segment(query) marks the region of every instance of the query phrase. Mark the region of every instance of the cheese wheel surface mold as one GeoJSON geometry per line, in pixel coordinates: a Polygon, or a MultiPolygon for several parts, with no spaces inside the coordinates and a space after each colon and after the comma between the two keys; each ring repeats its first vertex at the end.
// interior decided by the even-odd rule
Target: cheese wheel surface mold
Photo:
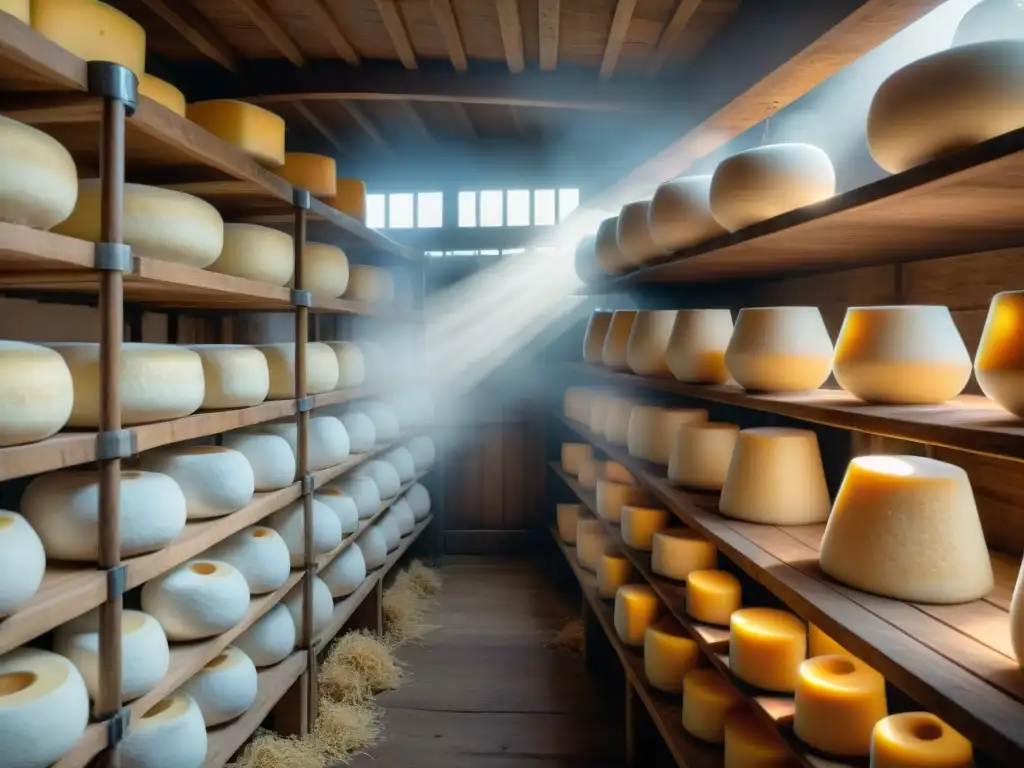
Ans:
{"type": "Polygon", "coordinates": [[[225,223],[224,228],[223,245],[217,260],[207,267],[208,271],[239,277],[278,286],[288,285],[292,280],[294,269],[294,245],[292,236],[272,228],[248,223],[225,223]]]}
{"type": "Polygon", "coordinates": [[[335,183],[335,193],[324,198],[324,202],[342,213],[355,219],[361,223],[365,223],[366,217],[366,184],[361,180],[349,178],[336,178],[335,183]]]}
{"type": "Polygon", "coordinates": [[[914,61],[891,75],[880,85],[872,100],[867,119],[867,140],[872,157],[886,171],[897,173],[1024,126],[1024,41],[1004,39],[973,43],[938,52],[914,61]]]}
{"type": "Polygon", "coordinates": [[[689,571],[686,582],[686,613],[700,622],[721,626],[729,626],[733,613],[742,607],[742,588],[740,580],[727,571],[716,570],[709,568],[689,571]]]}
{"type": "Polygon", "coordinates": [[[70,750],[84,733],[89,720],[89,698],[83,679],[71,661],[57,654],[23,646],[0,657],[0,751],[6,764],[20,768],[47,768],[70,750]]]}
{"type": "Polygon", "coordinates": [[[727,231],[711,216],[710,201],[711,174],[681,178],[662,183],[656,190],[649,207],[649,229],[651,237],[660,250],[667,253],[691,247],[723,234],[727,231]]]}
{"type": "Polygon", "coordinates": [[[733,332],[732,313],[727,309],[690,309],[677,311],[674,323],[666,346],[665,357],[668,369],[677,380],[697,384],[724,384],[730,376],[725,363],[725,354],[733,332]]]}
{"type": "Polygon", "coordinates": [[[415,467],[417,472],[424,472],[432,468],[436,460],[436,448],[434,442],[429,436],[423,435],[412,437],[405,446],[413,457],[415,467]]]}
{"type": "Polygon", "coordinates": [[[244,529],[206,551],[204,556],[217,561],[226,563],[237,569],[245,579],[252,595],[266,594],[275,591],[284,585],[290,574],[291,565],[288,547],[283,538],[272,528],[261,525],[255,525],[244,529]]]}
{"type": "MultiPolygon", "coordinates": [[[[21,512],[38,535],[49,558],[79,562],[95,562],[98,557],[99,516],[99,474],[94,470],[67,470],[37,476],[27,487],[21,499],[21,512]]],[[[186,500],[177,483],[166,475],[149,472],[121,470],[119,487],[120,502],[119,517],[120,548],[122,557],[130,557],[161,549],[175,539],[184,529],[187,512],[186,500]]]]}
{"type": "Polygon", "coordinates": [[[392,302],[395,296],[395,287],[391,274],[385,269],[363,265],[351,265],[349,269],[349,280],[344,296],[347,299],[369,303],[377,303],[384,304],[392,302]]]}
{"type": "Polygon", "coordinates": [[[394,440],[399,437],[401,426],[396,412],[393,406],[385,402],[372,400],[365,400],[352,404],[352,409],[365,413],[374,423],[376,438],[379,442],[386,442],[394,440]]]}
{"type": "Polygon", "coordinates": [[[741,706],[734,709],[726,715],[724,727],[724,757],[723,768],[790,768],[794,764],[792,752],[776,730],[767,725],[752,712],[749,707],[741,706]]]}
{"type": "Polygon", "coordinates": [[[738,678],[751,685],[766,690],[780,692],[793,692],[797,686],[800,665],[807,657],[807,627],[801,620],[789,612],[768,608],[746,608],[733,612],[730,618],[729,664],[732,671],[738,678]]]}
{"type": "MultiPolygon", "coordinates": [[[[150,692],[167,674],[170,663],[170,649],[164,630],[154,617],[141,611],[125,610],[122,615],[120,632],[122,697],[126,701],[132,701],[150,692]]],[[[96,700],[100,690],[100,622],[99,609],[95,609],[57,628],[54,637],[54,650],[72,662],[81,675],[91,698],[96,700]]]]}
{"type": "MultiPolygon", "coordinates": [[[[259,345],[255,347],[264,354],[267,360],[270,377],[269,400],[292,399],[295,395],[295,343],[283,343],[259,345]]],[[[339,377],[338,362],[335,353],[328,345],[317,342],[310,342],[306,348],[307,391],[309,395],[325,393],[335,388],[339,377]]]]}
{"type": "Polygon", "coordinates": [[[295,480],[296,457],[288,441],[276,434],[252,433],[237,431],[223,435],[222,441],[223,447],[239,452],[248,460],[254,476],[254,488],[256,492],[266,492],[285,488],[295,480]]]}
{"type": "Polygon", "coordinates": [[[606,551],[601,557],[596,571],[599,597],[609,600],[614,599],[620,587],[629,583],[632,573],[632,567],[629,560],[620,552],[606,551]]]}
{"type": "Polygon", "coordinates": [[[294,650],[296,637],[295,626],[286,606],[279,603],[271,608],[235,641],[235,646],[247,654],[258,668],[276,664],[285,659],[294,650]]]}
{"type": "Polygon", "coordinates": [[[628,344],[633,325],[638,314],[637,310],[616,310],[613,314],[602,350],[602,361],[605,366],[614,370],[625,371],[629,368],[627,358],[628,344]]]}
{"type": "MultiPolygon", "coordinates": [[[[122,426],[128,426],[177,419],[194,413],[201,405],[205,396],[205,385],[202,362],[198,354],[186,348],[168,344],[122,343],[121,350],[119,381],[122,426]]],[[[98,343],[47,343],[64,358],[72,377],[74,390],[74,403],[68,423],[70,427],[97,428],[99,423],[100,381],[100,351],[98,343]]]]}
{"type": "Polygon", "coordinates": [[[181,117],[185,117],[186,111],[186,101],[183,93],[172,84],[149,74],[143,74],[139,77],[138,94],[150,98],[181,117]]]}
{"type": "Polygon", "coordinates": [[[618,247],[628,265],[634,267],[639,266],[661,254],[662,250],[652,238],[649,223],[649,201],[636,201],[623,206],[617,219],[616,236],[618,247]]]}
{"type": "Polygon", "coordinates": [[[691,571],[714,568],[717,561],[717,549],[715,545],[696,532],[686,528],[673,528],[654,533],[652,544],[652,557],[651,564],[653,572],[674,580],[685,581],[691,571]]]}
{"type": "Polygon", "coordinates": [[[576,275],[581,282],[586,283],[596,280],[601,276],[602,272],[597,262],[596,251],[596,235],[586,235],[578,241],[574,251],[574,270],[576,275]]]}
{"type": "Polygon", "coordinates": [[[583,349],[583,357],[585,362],[592,364],[602,364],[603,347],[611,322],[613,313],[611,311],[595,310],[590,317],[585,331],[583,349]]]}
{"type": "Polygon", "coordinates": [[[709,194],[711,212],[718,223],[727,230],[735,231],[772,218],[796,209],[826,200],[835,194],[836,177],[832,163],[827,154],[817,146],[803,143],[785,143],[758,147],[738,153],[722,161],[714,171],[709,194]]]}
{"type": "Polygon", "coordinates": [[[710,743],[723,744],[726,715],[744,702],[743,696],[719,673],[713,669],[697,668],[687,673],[683,681],[683,699],[682,722],[683,728],[694,737],[710,743]]]}
{"type": "Polygon", "coordinates": [[[975,362],[975,375],[979,385],[986,396],[1014,415],[1024,418],[1024,291],[998,293],[993,297],[983,331],[975,362]]]}
{"type": "Polygon", "coordinates": [[[358,529],[359,522],[358,507],[354,499],[338,488],[326,487],[316,491],[314,498],[332,509],[338,518],[341,525],[341,531],[343,537],[353,533],[358,529]]]}
{"type": "MultiPolygon", "coordinates": [[[[334,603],[329,589],[320,577],[312,576],[313,597],[312,601],[313,611],[312,633],[314,638],[319,637],[328,627],[333,616],[334,603]]],[[[302,629],[302,619],[304,595],[303,584],[299,583],[285,597],[283,603],[288,609],[296,628],[296,639],[297,645],[302,646],[307,642],[302,629]]]]}
{"type": "Polygon", "coordinates": [[[363,352],[355,342],[336,341],[334,342],[325,342],[334,352],[337,358],[339,371],[338,381],[336,385],[336,389],[346,389],[361,386],[366,380],[366,362],[363,352]]]}
{"type": "Polygon", "coordinates": [[[141,596],[142,609],[159,621],[170,641],[191,641],[214,636],[235,627],[243,618],[250,604],[249,586],[240,571],[225,563],[204,559],[198,559],[183,564],[143,585],[141,596]]]}
{"type": "Polygon", "coordinates": [[[1024,36],[1022,29],[1024,17],[1020,3],[1015,0],[982,0],[967,11],[961,19],[956,29],[952,42],[951,47],[998,39],[1019,39],[1024,36]]]}
{"type": "Polygon", "coordinates": [[[414,514],[410,505],[403,497],[397,500],[389,510],[389,514],[397,520],[401,534],[403,538],[412,534],[415,528],[416,522],[414,514]]]}
{"type": "MultiPolygon", "coordinates": [[[[598,431],[593,428],[599,424],[591,425],[591,430],[601,434],[610,442],[616,445],[627,446],[629,439],[629,426],[633,409],[640,404],[632,398],[610,395],[599,401],[598,410],[604,405],[603,431],[598,431]]],[[[593,414],[596,409],[591,409],[593,414]]]]}
{"type": "Polygon", "coordinates": [[[43,545],[38,535],[23,516],[11,511],[0,509],[0,617],[7,616],[31,599],[39,589],[45,570],[45,554],[43,545]]]}
{"type": "Polygon", "coordinates": [[[974,764],[972,743],[936,716],[927,712],[907,712],[888,716],[876,724],[872,736],[870,759],[872,768],[972,768],[974,764]]]}
{"type": "Polygon", "coordinates": [[[66,148],[55,139],[39,130],[0,115],[0,221],[44,230],[48,230],[69,217],[74,210],[78,192],[77,170],[74,161],[66,148]]]}
{"type": "Polygon", "coordinates": [[[0,0],[0,10],[9,14],[26,24],[30,24],[30,18],[31,0],[0,0]]]}
{"type": "Polygon", "coordinates": [[[3,371],[0,381],[0,447],[35,442],[53,436],[66,424],[72,412],[74,401],[73,378],[62,356],[50,348],[21,342],[0,340],[0,367],[3,371]]]}
{"type": "Polygon", "coordinates": [[[211,100],[188,104],[186,112],[187,118],[216,136],[240,149],[258,162],[270,168],[280,167],[285,161],[285,121],[279,116],[267,110],[245,102],[233,100],[211,100]]]}
{"type": "Polygon", "coordinates": [[[356,505],[358,516],[360,520],[368,519],[374,516],[383,504],[379,489],[373,479],[367,476],[351,475],[333,482],[328,486],[340,491],[354,500],[356,505]]]}
{"type": "Polygon", "coordinates": [[[181,689],[195,700],[203,716],[205,725],[209,728],[231,721],[240,716],[255,703],[258,690],[258,675],[253,661],[238,647],[229,646],[183,684],[181,689]]]}
{"type": "Polygon", "coordinates": [[[387,548],[384,534],[379,528],[371,526],[362,533],[354,544],[362,552],[367,571],[375,570],[385,564],[387,557],[387,548]]]}
{"type": "Polygon", "coordinates": [[[31,24],[41,34],[84,61],[106,61],[119,64],[129,69],[138,77],[144,74],[146,55],[146,34],[142,26],[116,8],[96,0],[31,0],[31,24]]]}
{"type": "Polygon", "coordinates": [[[668,526],[670,518],[669,512],[665,509],[628,505],[624,505],[621,510],[621,533],[624,544],[629,547],[643,551],[651,551],[653,547],[653,539],[655,534],[668,526]]]}
{"type": "Polygon", "coordinates": [[[676,317],[676,310],[638,311],[631,329],[627,345],[627,365],[633,373],[643,376],[666,376],[670,374],[666,358],[666,351],[676,317]]]}
{"type": "Polygon", "coordinates": [[[847,656],[827,655],[808,659],[801,664],[795,694],[794,732],[802,741],[827,754],[849,757],[865,757],[869,755],[872,732],[875,725],[888,714],[884,677],[857,659],[847,656]],[[843,723],[838,729],[836,723],[843,723]]]}
{"type": "Polygon", "coordinates": [[[405,497],[413,511],[416,522],[420,522],[428,517],[431,509],[431,499],[428,491],[426,487],[420,483],[415,483],[406,494],[405,497]]]}
{"type": "Polygon", "coordinates": [[[363,465],[357,470],[357,474],[371,478],[376,485],[380,493],[381,499],[385,501],[396,497],[400,492],[402,485],[398,474],[392,464],[375,459],[363,465]]]}
{"type": "Polygon", "coordinates": [[[613,482],[606,479],[599,479],[597,483],[596,502],[598,515],[609,522],[619,523],[621,516],[623,506],[641,506],[652,502],[651,494],[646,489],[636,485],[629,485],[613,482]]]}
{"type": "Polygon", "coordinates": [[[269,392],[269,370],[266,358],[256,347],[241,345],[213,344],[209,345],[191,345],[187,347],[198,354],[202,361],[205,391],[201,410],[208,410],[250,407],[263,402],[269,392]]]}
{"type": "Polygon", "coordinates": [[[677,433],[685,425],[707,422],[707,410],[699,409],[683,409],[636,405],[632,408],[629,421],[627,440],[628,449],[631,456],[662,465],[669,464],[677,433]]]}
{"type": "Polygon", "coordinates": [[[872,455],[855,458],[849,464],[821,542],[820,563],[822,570],[837,581],[861,590],[905,601],[952,604],[983,598],[993,587],[993,571],[968,474],[960,467],[925,457],[872,455]]]}
{"type": "Polygon", "coordinates": [[[629,265],[627,259],[619,248],[617,236],[618,222],[618,217],[613,217],[604,220],[600,223],[595,235],[595,257],[599,268],[607,275],[618,275],[625,271],[629,265]]]}
{"type": "Polygon", "coordinates": [[[739,433],[738,425],[718,422],[681,424],[676,431],[668,463],[668,480],[674,484],[685,487],[711,491],[720,491],[724,485],[739,433]]]}
{"type": "Polygon", "coordinates": [[[659,619],[662,611],[660,601],[652,589],[647,584],[632,584],[622,586],[616,591],[614,610],[614,624],[618,637],[624,644],[635,647],[643,647],[645,631],[659,619]]]}
{"type": "MultiPolygon", "coordinates": [[[[373,421],[364,413],[360,411],[348,410],[336,416],[345,428],[349,438],[350,446],[350,453],[360,454],[372,451],[377,444],[376,431],[373,421]]],[[[324,411],[330,415],[335,415],[333,411],[329,410],[324,411]]]]}
{"type": "Polygon", "coordinates": [[[386,549],[388,553],[395,551],[400,544],[401,536],[400,530],[395,519],[386,512],[385,514],[374,523],[374,526],[379,528],[384,535],[386,544],[386,549]]]}
{"type": "MultiPolygon", "coordinates": [[[[123,241],[132,247],[133,254],[201,269],[208,267],[217,260],[223,248],[224,222],[215,208],[201,198],[169,189],[126,182],[124,186],[123,241]]],[[[74,210],[70,217],[53,227],[54,232],[96,243],[101,241],[100,219],[101,195],[99,179],[84,179],[79,181],[79,190],[74,210]]]]}
{"type": "Polygon", "coordinates": [[[292,185],[307,190],[312,196],[320,198],[332,196],[337,193],[336,168],[336,162],[334,158],[311,153],[299,152],[286,152],[283,165],[278,168],[276,173],[292,185]]]}
{"type": "Polygon", "coordinates": [[[741,308],[725,356],[726,368],[739,385],[749,390],[767,392],[796,392],[817,389],[828,379],[832,367],[833,347],[819,310],[815,307],[788,307],[741,308]]]}
{"type": "Polygon", "coordinates": [[[683,689],[683,680],[687,673],[698,665],[700,658],[700,652],[696,643],[686,635],[685,631],[674,619],[666,618],[647,628],[644,637],[644,662],[645,674],[649,683],[656,689],[669,693],[681,693],[683,689]]]}
{"type": "Polygon", "coordinates": [[[336,246],[308,241],[303,251],[303,287],[315,294],[331,298],[339,297],[346,292],[349,283],[350,273],[349,263],[345,252],[336,246]]]}
{"type": "Polygon", "coordinates": [[[576,544],[578,561],[580,566],[592,572],[596,572],[600,564],[601,558],[612,542],[605,532],[602,524],[598,519],[580,517],[577,524],[576,544]]]}
{"type": "Polygon", "coordinates": [[[337,599],[345,597],[353,593],[365,580],[367,573],[367,566],[361,549],[356,546],[350,546],[345,549],[322,570],[320,576],[328,587],[333,598],[337,599]]]}
{"type": "Polygon", "coordinates": [[[812,622],[808,627],[808,657],[813,658],[818,656],[833,655],[842,655],[853,656],[849,652],[830,637],[815,625],[812,622]]]}
{"type": "Polygon", "coordinates": [[[935,404],[942,403],[960,394],[971,376],[971,359],[948,309],[943,306],[902,306],[852,307],[848,309],[836,344],[833,368],[836,380],[843,389],[866,402],[889,404],[935,404]]]}
{"type": "Polygon", "coordinates": [[[581,514],[581,504],[575,504],[559,503],[556,507],[556,513],[557,527],[561,539],[564,543],[573,545],[576,543],[577,531],[577,527],[581,514]]]}
{"type": "Polygon", "coordinates": [[[168,476],[177,483],[186,500],[188,519],[193,520],[221,517],[242,508],[253,498],[255,482],[253,469],[243,454],[220,446],[197,445],[193,446],[177,446],[146,452],[140,459],[140,466],[143,470],[168,476]]]}
{"type": "Polygon", "coordinates": [[[737,442],[720,496],[719,511],[725,516],[749,522],[772,525],[803,525],[824,522],[829,516],[831,504],[816,434],[809,430],[767,427],[741,430],[738,434],[737,442]]]}
{"type": "Polygon", "coordinates": [[[160,701],[134,722],[130,731],[119,747],[122,768],[202,768],[207,750],[207,734],[202,714],[197,703],[181,689],[160,701]]]}
{"type": "Polygon", "coordinates": [[[392,465],[395,469],[402,485],[410,482],[415,478],[416,474],[415,462],[410,452],[404,446],[400,446],[383,455],[383,460],[392,465]]]}
{"type": "MultiPolygon", "coordinates": [[[[281,535],[288,548],[292,567],[301,567],[304,562],[304,503],[300,500],[271,515],[267,520],[267,524],[281,535]]],[[[342,539],[341,523],[338,517],[330,507],[314,499],[312,503],[313,527],[312,551],[314,556],[326,554],[339,545],[342,539]]]]}

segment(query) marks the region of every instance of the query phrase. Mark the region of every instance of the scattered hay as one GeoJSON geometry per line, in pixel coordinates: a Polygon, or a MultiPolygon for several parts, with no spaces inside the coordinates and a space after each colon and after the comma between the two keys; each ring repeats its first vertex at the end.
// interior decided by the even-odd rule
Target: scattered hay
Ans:
{"type": "Polygon", "coordinates": [[[443,587],[443,579],[438,570],[425,565],[419,560],[413,560],[406,572],[412,585],[419,595],[423,597],[432,597],[438,595],[443,587]]]}
{"type": "Polygon", "coordinates": [[[398,688],[404,680],[404,672],[394,653],[394,645],[386,640],[382,640],[366,629],[353,632],[349,632],[340,637],[330,650],[321,668],[319,681],[325,695],[338,702],[349,704],[358,704],[366,701],[376,692],[398,688]]]}
{"type": "Polygon", "coordinates": [[[229,768],[327,768],[328,759],[314,740],[308,737],[303,739],[282,736],[265,730],[259,730],[249,742],[237,760],[229,764],[229,768]]]}
{"type": "Polygon", "coordinates": [[[549,647],[566,650],[577,653],[582,653],[584,642],[584,627],[582,619],[574,618],[569,621],[562,629],[556,632],[548,644],[549,647]]]}
{"type": "Polygon", "coordinates": [[[334,702],[322,697],[319,703],[317,719],[313,729],[312,735],[325,757],[332,761],[345,760],[353,753],[366,749],[376,743],[381,731],[381,710],[374,704],[352,705],[334,702]]]}
{"type": "Polygon", "coordinates": [[[419,641],[437,627],[424,621],[426,610],[424,598],[419,594],[407,572],[403,572],[398,574],[393,584],[384,594],[382,606],[383,617],[386,629],[399,644],[411,641],[419,641]]]}
{"type": "Polygon", "coordinates": [[[352,706],[361,705],[373,697],[373,690],[369,682],[361,671],[348,664],[332,664],[326,662],[321,666],[318,678],[318,685],[321,691],[327,699],[342,704],[352,706]]]}

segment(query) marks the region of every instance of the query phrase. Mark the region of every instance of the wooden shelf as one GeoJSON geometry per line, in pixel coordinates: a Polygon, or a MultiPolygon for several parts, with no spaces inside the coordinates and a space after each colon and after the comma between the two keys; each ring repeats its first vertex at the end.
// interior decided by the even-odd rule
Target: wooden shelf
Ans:
{"type": "Polygon", "coordinates": [[[671,486],[662,468],[631,458],[626,450],[609,443],[582,426],[562,418],[563,423],[627,470],[678,518],[716,543],[723,555],[772,592],[804,620],[812,622],[874,668],[913,699],[957,728],[988,756],[1006,764],[1018,764],[1024,753],[1024,678],[1010,646],[1008,608],[1020,561],[998,555],[992,557],[997,586],[985,599],[959,605],[941,606],[909,603],[875,596],[843,586],[826,577],[818,565],[818,551],[823,525],[781,527],[746,523],[725,518],[717,514],[718,495],[690,493],[671,486]]]}
{"type": "Polygon", "coordinates": [[[390,443],[382,443],[377,445],[370,451],[360,454],[354,454],[340,464],[326,469],[313,472],[314,488],[318,489],[331,482],[358,466],[392,449],[403,445],[414,436],[420,433],[424,430],[412,430],[399,436],[396,440],[390,443]]]}
{"type": "Polygon", "coordinates": [[[839,428],[951,448],[994,457],[1024,462],[1024,422],[982,396],[962,395],[942,405],[898,406],[867,404],[841,390],[825,389],[793,394],[752,394],[736,385],[709,386],[689,384],[666,378],[643,377],[632,374],[615,372],[595,365],[571,362],[567,367],[572,373],[595,377],[621,386],[657,390],[695,399],[747,408],[839,428]]]}

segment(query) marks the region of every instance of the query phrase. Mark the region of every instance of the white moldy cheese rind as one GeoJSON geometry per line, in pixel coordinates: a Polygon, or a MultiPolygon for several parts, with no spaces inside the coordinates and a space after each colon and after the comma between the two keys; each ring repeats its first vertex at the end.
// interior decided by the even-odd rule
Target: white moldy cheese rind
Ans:
{"type": "Polygon", "coordinates": [[[725,363],[729,373],[736,382],[748,390],[770,392],[796,392],[816,389],[826,381],[831,371],[833,352],[832,343],[819,310],[815,307],[786,307],[745,308],[740,310],[725,356],[725,363]]]}
{"type": "Polygon", "coordinates": [[[681,426],[706,422],[708,414],[704,409],[675,409],[637,405],[632,408],[629,420],[627,440],[628,448],[631,456],[662,465],[669,463],[676,436],[681,426]]]}
{"type": "Polygon", "coordinates": [[[605,366],[614,370],[624,371],[628,369],[627,355],[629,338],[638,313],[634,310],[618,310],[613,313],[602,351],[602,361],[605,366]]]}
{"type": "Polygon", "coordinates": [[[670,252],[696,245],[727,232],[712,216],[710,208],[710,198],[711,174],[681,178],[662,183],[656,191],[651,201],[648,214],[651,237],[662,251],[670,252]]]}
{"type": "Polygon", "coordinates": [[[677,313],[673,310],[639,311],[632,327],[627,345],[627,363],[630,370],[637,375],[648,376],[666,376],[670,374],[666,359],[666,351],[677,313]]]}

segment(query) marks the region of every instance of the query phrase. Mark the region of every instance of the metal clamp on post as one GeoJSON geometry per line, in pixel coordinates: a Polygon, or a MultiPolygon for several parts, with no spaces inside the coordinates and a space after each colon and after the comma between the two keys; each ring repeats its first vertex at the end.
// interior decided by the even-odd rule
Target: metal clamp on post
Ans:
{"type": "Polygon", "coordinates": [[[127,572],[124,563],[107,569],[106,571],[107,591],[107,600],[113,600],[122,596],[126,590],[126,576],[127,572]]]}
{"type": "Polygon", "coordinates": [[[117,100],[124,104],[125,114],[129,117],[135,113],[138,105],[138,79],[132,71],[123,65],[105,61],[88,61],[87,68],[88,90],[90,94],[105,99],[117,100]]]}
{"type": "Polygon", "coordinates": [[[126,273],[131,272],[133,267],[131,246],[123,243],[112,243],[104,242],[95,244],[93,269],[108,271],[118,271],[126,273]]]}
{"type": "Polygon", "coordinates": [[[312,292],[305,290],[299,290],[291,289],[291,297],[292,305],[296,307],[303,307],[310,308],[312,305],[312,292]]]}
{"type": "Polygon", "coordinates": [[[306,473],[301,479],[301,491],[302,495],[308,495],[314,492],[314,479],[312,473],[306,473]]]}
{"type": "Polygon", "coordinates": [[[127,707],[123,707],[107,720],[107,747],[114,747],[124,740],[128,732],[128,728],[130,723],[130,709],[127,707]]]}
{"type": "Polygon", "coordinates": [[[311,207],[311,195],[309,191],[305,189],[297,187],[293,187],[292,201],[294,206],[299,209],[308,211],[311,207]]]}
{"type": "Polygon", "coordinates": [[[96,437],[96,461],[102,461],[129,458],[138,454],[136,434],[132,429],[121,429],[112,431],[100,432],[96,437]]]}
{"type": "Polygon", "coordinates": [[[313,410],[313,398],[309,396],[305,396],[297,399],[297,413],[306,413],[313,410]]]}

